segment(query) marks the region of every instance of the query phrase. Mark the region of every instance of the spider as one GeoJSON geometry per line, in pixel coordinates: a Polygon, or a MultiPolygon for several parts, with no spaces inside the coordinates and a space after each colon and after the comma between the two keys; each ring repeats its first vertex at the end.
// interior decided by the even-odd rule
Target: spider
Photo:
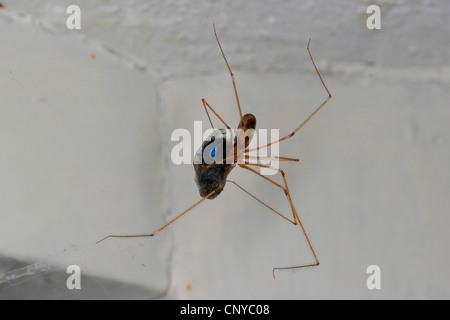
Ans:
{"type": "Polygon", "coordinates": [[[214,34],[220,50],[230,74],[233,86],[240,118],[235,136],[230,127],[210,105],[206,100],[202,99],[203,105],[211,126],[215,131],[204,141],[194,157],[195,180],[201,197],[197,202],[151,234],[129,235],[108,235],[96,243],[101,242],[109,238],[128,238],[153,237],[207,199],[213,200],[222,192],[227,182],[232,183],[247,194],[284,219],[294,225],[299,225],[306,239],[315,261],[309,264],[273,268],[273,275],[275,278],[275,270],[295,269],[318,266],[320,264],[306,231],[293,204],[285,173],[282,169],[272,167],[249,161],[267,159],[282,161],[300,161],[296,159],[276,156],[268,157],[251,156],[250,153],[284,141],[294,136],[332,97],[315,63],[309,48],[311,40],[310,38],[307,45],[308,53],[315,70],[328,96],[299,126],[289,134],[277,140],[255,148],[248,148],[256,126],[256,117],[249,113],[243,115],[238,96],[235,78],[221,45],[213,23],[214,34]],[[292,219],[274,209],[233,181],[226,178],[236,166],[254,173],[282,190],[286,197],[292,212],[292,219]],[[281,174],[284,185],[279,184],[272,179],[256,171],[254,167],[258,167],[276,171],[281,174]],[[212,122],[208,109],[222,122],[226,129],[215,129],[212,122]]]}

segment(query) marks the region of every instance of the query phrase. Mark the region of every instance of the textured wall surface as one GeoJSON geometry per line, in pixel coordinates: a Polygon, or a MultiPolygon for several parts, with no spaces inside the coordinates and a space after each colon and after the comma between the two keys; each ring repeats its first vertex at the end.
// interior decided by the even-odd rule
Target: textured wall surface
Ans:
{"type": "MultiPolygon", "coordinates": [[[[297,299],[320,298],[450,298],[449,253],[450,130],[448,124],[450,117],[450,39],[450,6],[447,1],[221,1],[201,2],[179,1],[1,1],[0,15],[0,97],[0,298],[226,298],[297,299]],[[192,165],[176,165],[171,162],[172,130],[186,128],[193,134],[194,120],[203,120],[203,130],[210,127],[200,99],[205,98],[232,128],[238,124],[239,118],[232,83],[214,37],[213,22],[233,71],[243,111],[255,114],[259,128],[279,129],[282,136],[290,133],[328,96],[313,68],[305,47],[311,37],[311,51],[333,98],[300,132],[280,145],[280,155],[300,159],[300,163],[282,163],[293,201],[321,263],[320,267],[291,271],[278,271],[274,281],[271,268],[314,262],[301,230],[285,221],[228,182],[220,197],[204,202],[155,238],[113,239],[94,244],[108,234],[139,234],[152,232],[199,200],[192,165]],[[81,266],[83,290],[71,291],[66,288],[66,267],[73,264],[81,266]],[[66,29],[67,7],[73,3],[81,7],[81,30],[66,29]],[[373,3],[381,7],[381,30],[368,30],[366,8],[373,3]],[[377,264],[381,270],[381,290],[368,290],[366,268],[377,264]]],[[[287,216],[292,213],[282,191],[257,175],[236,167],[228,177],[287,216]]],[[[278,174],[272,179],[283,183],[278,174]]]]}

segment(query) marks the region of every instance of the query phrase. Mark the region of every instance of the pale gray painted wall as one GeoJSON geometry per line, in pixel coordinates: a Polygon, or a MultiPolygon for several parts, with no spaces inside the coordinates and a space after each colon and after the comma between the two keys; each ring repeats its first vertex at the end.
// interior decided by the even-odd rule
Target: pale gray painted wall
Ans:
{"type": "MultiPolygon", "coordinates": [[[[370,298],[450,298],[448,231],[450,200],[449,64],[450,48],[448,16],[450,7],[447,1],[225,1],[203,2],[175,1],[20,1],[1,1],[5,8],[0,9],[0,37],[3,41],[0,57],[0,89],[2,98],[0,121],[0,229],[3,278],[0,283],[1,298],[34,296],[49,298],[101,297],[157,298],[370,298]],[[313,70],[305,45],[312,38],[311,51],[334,98],[299,134],[279,147],[282,155],[300,158],[300,164],[283,164],[294,201],[322,264],[318,268],[293,272],[279,272],[275,281],[272,277],[272,267],[311,262],[311,257],[299,229],[286,223],[230,184],[219,198],[200,206],[155,239],[111,240],[98,245],[93,243],[109,233],[149,233],[199,200],[191,166],[175,166],[170,162],[171,132],[177,128],[193,129],[193,120],[207,120],[200,100],[205,97],[233,128],[239,122],[232,85],[212,32],[214,22],[236,78],[243,110],[256,114],[260,128],[280,128],[280,134],[289,133],[327,97],[313,70]],[[65,267],[77,263],[85,276],[81,293],[67,292],[65,267]],[[65,26],[67,5],[78,4],[82,11],[82,30],[70,32],[65,26]],[[366,29],[366,7],[378,3],[382,15],[381,30],[366,29]],[[368,291],[366,268],[373,263],[381,267],[382,290],[368,291]]],[[[284,197],[263,180],[236,168],[229,177],[284,212],[290,212],[284,197]]]]}

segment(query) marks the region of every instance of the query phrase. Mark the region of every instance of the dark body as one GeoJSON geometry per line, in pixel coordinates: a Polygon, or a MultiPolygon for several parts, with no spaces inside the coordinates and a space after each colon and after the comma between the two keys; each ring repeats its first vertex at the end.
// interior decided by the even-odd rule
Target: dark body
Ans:
{"type": "Polygon", "coordinates": [[[227,138],[227,129],[216,129],[210,137],[203,142],[201,147],[196,153],[194,159],[195,180],[201,197],[203,198],[214,199],[222,192],[225,186],[227,177],[236,164],[240,159],[239,155],[243,153],[245,148],[247,148],[251,140],[252,135],[245,136],[249,129],[255,130],[256,125],[256,119],[254,115],[250,114],[245,114],[239,124],[237,133],[234,139],[234,144],[232,144],[229,137],[227,138]],[[238,142],[242,139],[242,143],[238,142]]]}

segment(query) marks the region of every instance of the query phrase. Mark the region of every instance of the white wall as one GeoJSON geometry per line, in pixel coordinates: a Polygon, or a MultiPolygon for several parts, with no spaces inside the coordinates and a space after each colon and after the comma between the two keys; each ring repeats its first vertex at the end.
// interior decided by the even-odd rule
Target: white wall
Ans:
{"type": "MultiPolygon", "coordinates": [[[[445,1],[217,1],[213,2],[149,1],[0,1],[0,37],[3,41],[0,57],[0,146],[2,155],[0,159],[0,270],[0,298],[32,297],[57,298],[262,298],[266,299],[335,298],[449,298],[450,294],[448,243],[450,173],[449,90],[449,4],[445,1]],[[280,145],[280,155],[301,159],[299,163],[283,163],[292,197],[321,263],[317,268],[280,272],[272,279],[272,268],[312,262],[312,257],[299,229],[285,222],[229,183],[219,198],[205,202],[153,239],[110,239],[95,246],[96,241],[109,234],[138,234],[151,232],[199,200],[191,165],[175,166],[170,160],[172,130],[179,128],[193,129],[193,120],[203,120],[205,130],[209,125],[200,100],[204,97],[233,128],[239,121],[232,84],[213,34],[213,22],[235,75],[243,111],[256,114],[259,128],[278,128],[281,134],[288,134],[327,97],[312,66],[305,46],[311,37],[311,50],[333,98],[296,136],[280,145]],[[70,264],[80,265],[83,275],[81,292],[67,291],[65,268],[70,264]],[[67,5],[79,4],[82,14],[82,30],[70,31],[65,27],[67,5]],[[381,267],[382,290],[366,289],[366,267],[375,263],[381,267]],[[371,3],[381,6],[381,30],[366,29],[366,9],[371,3]]],[[[290,212],[283,194],[261,178],[236,167],[229,177],[282,212],[290,212]]]]}

